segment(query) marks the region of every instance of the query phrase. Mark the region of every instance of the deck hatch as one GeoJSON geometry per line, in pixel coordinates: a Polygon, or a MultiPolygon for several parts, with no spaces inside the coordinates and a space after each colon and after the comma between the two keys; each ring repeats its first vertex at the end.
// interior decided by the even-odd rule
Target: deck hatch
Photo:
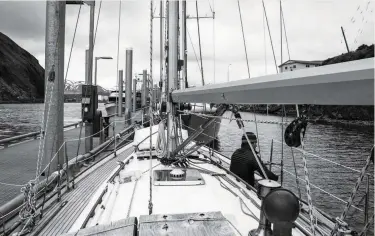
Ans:
{"type": "Polygon", "coordinates": [[[154,181],[154,185],[161,186],[184,186],[199,185],[203,185],[206,183],[205,182],[199,171],[194,169],[184,168],[178,168],[180,169],[173,169],[155,170],[153,171],[154,181]],[[176,170],[180,171],[176,173],[176,170]]]}
{"type": "Polygon", "coordinates": [[[231,226],[227,219],[223,216],[221,212],[206,212],[204,213],[196,213],[176,214],[154,215],[144,215],[140,216],[139,221],[139,236],[157,236],[161,235],[176,236],[201,235],[212,236],[231,236],[238,235],[231,226]]]}

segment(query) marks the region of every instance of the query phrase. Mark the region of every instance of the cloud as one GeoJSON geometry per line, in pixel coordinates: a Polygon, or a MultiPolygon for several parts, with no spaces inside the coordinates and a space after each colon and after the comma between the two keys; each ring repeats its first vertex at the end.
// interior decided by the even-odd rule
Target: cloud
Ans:
{"type": "MultiPolygon", "coordinates": [[[[370,1],[334,0],[329,1],[317,0],[283,0],[284,15],[291,59],[308,60],[322,60],[345,52],[346,48],[344,44],[340,26],[344,27],[350,48],[354,50],[363,43],[370,44],[374,43],[374,26],[373,17],[374,3],[370,1]]],[[[248,78],[247,65],[238,9],[237,0],[199,0],[199,16],[212,16],[211,8],[215,10],[215,19],[200,19],[201,40],[205,83],[224,82],[228,80],[228,65],[231,64],[229,71],[229,80],[248,78]]],[[[43,67],[44,59],[45,17],[46,5],[44,1],[0,1],[0,30],[35,56],[43,67]]],[[[148,0],[129,0],[121,2],[121,29],[119,49],[118,69],[125,69],[125,49],[132,46],[134,52],[133,65],[133,74],[141,73],[143,69],[150,69],[150,6],[148,0]]],[[[241,10],[251,77],[275,73],[275,65],[267,28],[264,19],[262,2],[240,0],[241,10]]],[[[114,60],[100,60],[98,68],[98,84],[108,88],[115,87],[117,75],[117,45],[119,2],[103,0],[94,54],[94,56],[112,56],[114,60]]],[[[88,46],[89,24],[89,6],[82,6],[73,50],[68,79],[77,81],[85,79],[85,50],[88,46]]],[[[190,84],[201,85],[201,76],[193,46],[199,59],[199,49],[196,19],[189,19],[187,23],[191,41],[188,37],[188,78],[190,84]]],[[[280,19],[279,1],[265,1],[265,3],[277,64],[281,63],[280,19]]],[[[66,69],[79,7],[78,5],[68,5],[66,10],[65,65],[66,69]]],[[[159,19],[154,19],[153,24],[153,77],[155,82],[159,80],[160,57],[159,36],[159,19]]],[[[187,0],[188,15],[196,16],[195,0],[187,0]]],[[[287,45],[283,34],[283,61],[288,59],[287,45]]],[[[159,1],[154,1],[155,15],[159,16],[159,1]]],[[[96,13],[98,13],[99,1],[96,1],[96,13]]]]}

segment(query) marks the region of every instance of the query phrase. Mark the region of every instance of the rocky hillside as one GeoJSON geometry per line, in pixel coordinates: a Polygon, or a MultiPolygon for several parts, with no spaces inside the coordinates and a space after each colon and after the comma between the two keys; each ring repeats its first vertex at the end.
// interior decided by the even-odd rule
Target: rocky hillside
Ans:
{"type": "Polygon", "coordinates": [[[40,65],[37,59],[18,45],[7,36],[0,32],[0,103],[17,102],[37,102],[43,100],[44,92],[44,70],[40,65]]]}
{"type": "Polygon", "coordinates": [[[329,58],[322,62],[322,66],[327,65],[345,62],[363,59],[374,57],[374,45],[366,46],[368,45],[361,45],[356,51],[348,52],[350,53],[345,53],[335,57],[329,58]]]}
{"type": "MultiPolygon", "coordinates": [[[[65,86],[65,94],[81,94],[82,88],[83,83],[84,85],[84,81],[73,81],[67,80],[65,86]]],[[[97,87],[98,95],[108,96],[109,95],[110,91],[104,88],[99,85],[97,87]]]]}

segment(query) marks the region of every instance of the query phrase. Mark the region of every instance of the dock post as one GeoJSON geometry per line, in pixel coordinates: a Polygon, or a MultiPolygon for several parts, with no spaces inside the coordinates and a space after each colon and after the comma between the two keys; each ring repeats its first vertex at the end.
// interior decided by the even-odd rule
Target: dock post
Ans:
{"type": "Polygon", "coordinates": [[[89,66],[88,68],[89,61],[88,63],[89,59],[88,61],[89,57],[89,49],[86,49],[85,52],[85,84],[89,84],[88,79],[88,71],[89,69],[88,70],[89,66]]]}
{"type": "Polygon", "coordinates": [[[105,137],[103,123],[103,117],[101,117],[100,120],[100,144],[101,144],[105,141],[105,137]]]}
{"type": "Polygon", "coordinates": [[[117,115],[120,117],[122,117],[123,97],[123,70],[119,70],[118,89],[119,88],[118,94],[119,94],[118,98],[118,102],[117,107],[118,105],[117,112],[118,110],[117,115]]]}
{"type": "MultiPolygon", "coordinates": [[[[44,150],[44,157],[40,156],[43,161],[43,168],[49,163],[51,158],[59,149],[64,142],[64,58],[65,32],[65,21],[66,1],[47,1],[46,21],[45,56],[45,95],[44,120],[42,129],[45,133],[44,138],[41,142],[45,141],[44,150]]],[[[58,153],[57,158],[51,162],[51,172],[57,170],[58,159],[61,163],[64,159],[64,149],[58,153]]]]}
{"type": "Polygon", "coordinates": [[[153,97],[153,105],[154,109],[156,109],[156,105],[158,100],[158,87],[155,83],[152,91],[153,97]]]}
{"type": "MultiPolygon", "coordinates": [[[[90,7],[90,14],[89,35],[89,49],[87,55],[86,53],[87,65],[87,85],[92,85],[93,69],[93,50],[94,44],[93,46],[94,35],[94,31],[95,9],[95,1],[88,1],[87,3],[90,7]]],[[[91,122],[86,122],[85,127],[85,137],[91,136],[90,137],[85,139],[85,151],[86,153],[93,149],[93,123],[91,122]]]]}
{"type": "Polygon", "coordinates": [[[131,125],[131,119],[130,121],[131,115],[132,108],[131,110],[132,104],[132,100],[131,102],[132,96],[132,64],[133,54],[133,50],[132,48],[128,48],[127,50],[126,48],[126,68],[125,75],[126,79],[125,88],[125,97],[126,95],[125,104],[126,102],[125,111],[125,120],[127,120],[126,124],[129,125],[131,125]]]}
{"type": "Polygon", "coordinates": [[[136,111],[136,101],[137,97],[136,94],[137,96],[136,92],[137,94],[136,88],[137,84],[137,80],[135,78],[133,81],[133,108],[132,110],[134,114],[136,111]]]}
{"type": "MultiPolygon", "coordinates": [[[[93,133],[93,125],[91,122],[87,121],[83,122],[85,123],[84,127],[85,127],[84,137],[90,137],[88,138],[84,138],[85,146],[85,153],[86,153],[93,149],[93,138],[88,136],[91,136],[93,133]]],[[[92,79],[90,82],[89,75],[89,71],[88,73],[89,67],[89,50],[86,50],[86,72],[85,74],[86,76],[85,80],[87,85],[91,85],[92,83],[92,79]]],[[[85,92],[82,94],[86,93],[88,92],[85,92]]]]}
{"type": "Polygon", "coordinates": [[[143,70],[143,74],[142,87],[142,108],[145,108],[147,104],[148,90],[147,70],[143,70]]]}

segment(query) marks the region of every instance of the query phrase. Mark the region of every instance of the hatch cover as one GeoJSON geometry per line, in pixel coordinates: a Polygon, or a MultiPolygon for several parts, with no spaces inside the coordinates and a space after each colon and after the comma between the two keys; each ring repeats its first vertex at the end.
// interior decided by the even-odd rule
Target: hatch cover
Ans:
{"type": "Polygon", "coordinates": [[[164,235],[173,236],[203,235],[208,236],[232,236],[237,235],[226,218],[222,214],[221,212],[208,212],[204,213],[190,213],[182,214],[148,215],[144,215],[140,216],[139,221],[139,236],[166,236],[164,235]]]}
{"type": "Polygon", "coordinates": [[[200,185],[204,185],[205,183],[203,178],[198,170],[192,169],[186,168],[188,169],[182,168],[174,168],[176,169],[155,170],[153,171],[154,181],[154,185],[163,186],[183,186],[200,185]]]}

